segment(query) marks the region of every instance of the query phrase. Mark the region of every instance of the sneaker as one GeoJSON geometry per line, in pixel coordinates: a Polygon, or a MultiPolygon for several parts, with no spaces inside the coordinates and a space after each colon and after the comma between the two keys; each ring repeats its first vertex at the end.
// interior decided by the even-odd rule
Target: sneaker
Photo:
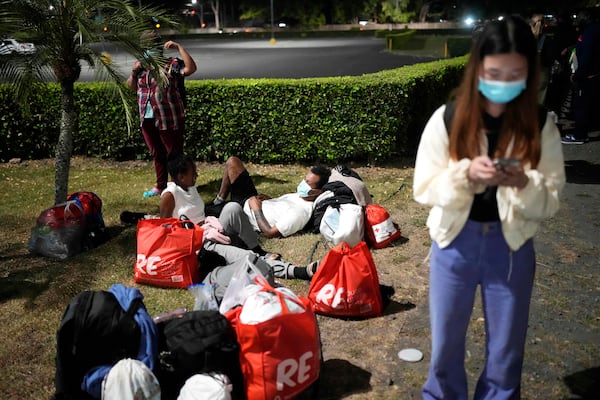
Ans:
{"type": "Polygon", "coordinates": [[[123,211],[120,215],[120,219],[122,223],[129,224],[135,224],[141,219],[142,219],[146,218],[146,214],[142,212],[123,211]]]}
{"type": "Polygon", "coordinates": [[[578,139],[573,136],[575,135],[569,134],[568,134],[563,137],[562,136],[561,142],[564,144],[574,144],[579,145],[583,144],[589,140],[583,139],[578,139]]]}
{"type": "Polygon", "coordinates": [[[277,253],[266,252],[263,257],[267,260],[276,261],[278,261],[282,259],[282,258],[281,254],[277,253]]]}
{"type": "Polygon", "coordinates": [[[158,188],[154,187],[153,188],[148,190],[143,193],[143,197],[145,198],[152,197],[160,195],[161,191],[158,188]]]}
{"type": "Polygon", "coordinates": [[[320,264],[320,259],[319,261],[315,261],[308,264],[306,267],[309,278],[313,278],[312,277],[316,272],[320,264]]]}

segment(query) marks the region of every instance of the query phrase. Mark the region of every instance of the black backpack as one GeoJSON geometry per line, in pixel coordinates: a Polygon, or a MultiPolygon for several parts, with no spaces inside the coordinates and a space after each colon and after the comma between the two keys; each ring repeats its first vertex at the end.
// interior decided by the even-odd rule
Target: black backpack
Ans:
{"type": "Polygon", "coordinates": [[[242,398],[244,393],[243,378],[239,361],[239,347],[234,330],[228,320],[216,310],[198,310],[181,314],[179,318],[174,318],[158,324],[159,338],[159,367],[156,374],[161,386],[162,399],[175,399],[186,380],[193,375],[206,372],[218,372],[227,375],[233,384],[233,397],[237,399],[242,398]]]}
{"type": "MultiPolygon", "coordinates": [[[[333,192],[333,196],[320,201],[315,204],[311,218],[303,230],[310,233],[320,233],[320,224],[326,209],[330,206],[334,208],[338,208],[343,204],[358,204],[358,202],[350,188],[342,182],[338,181],[333,181],[325,184],[322,188],[322,192],[329,191],[333,192]]],[[[341,164],[334,167],[341,175],[355,178],[362,181],[362,179],[356,171],[345,165],[341,164]]]]}
{"type": "Polygon", "coordinates": [[[136,358],[139,350],[141,337],[141,329],[133,317],[143,303],[139,300],[135,300],[127,311],[123,310],[113,293],[106,291],[83,291],[73,298],[64,312],[57,334],[57,346],[55,384],[56,388],[54,399],[89,399],[94,398],[80,389],[84,375],[93,367],[104,365],[112,365],[124,358],[136,358]]]}

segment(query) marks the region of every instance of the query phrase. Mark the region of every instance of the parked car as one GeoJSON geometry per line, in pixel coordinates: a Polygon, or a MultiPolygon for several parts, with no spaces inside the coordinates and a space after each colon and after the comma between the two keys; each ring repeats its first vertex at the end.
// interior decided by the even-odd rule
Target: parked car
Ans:
{"type": "Polygon", "coordinates": [[[36,49],[34,44],[30,43],[18,42],[17,40],[10,38],[5,39],[0,39],[0,55],[9,55],[14,53],[25,54],[31,54],[35,53],[36,49]]]}

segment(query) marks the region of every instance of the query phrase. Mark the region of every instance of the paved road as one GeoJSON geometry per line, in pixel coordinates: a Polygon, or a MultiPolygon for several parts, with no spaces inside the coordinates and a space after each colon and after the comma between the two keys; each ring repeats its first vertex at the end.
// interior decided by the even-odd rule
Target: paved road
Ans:
{"type": "MultiPolygon", "coordinates": [[[[434,60],[433,57],[416,56],[395,54],[385,49],[385,39],[367,38],[322,38],[318,39],[278,39],[274,45],[270,44],[268,39],[259,40],[237,39],[192,39],[180,41],[188,50],[198,65],[198,70],[189,79],[254,78],[291,78],[360,75],[417,63],[434,60]]],[[[104,49],[112,55],[113,62],[126,77],[135,59],[115,48],[107,47],[104,49]]],[[[94,79],[93,72],[84,67],[80,81],[90,81],[94,79]]],[[[175,52],[168,51],[165,55],[175,55],[175,52]]]]}

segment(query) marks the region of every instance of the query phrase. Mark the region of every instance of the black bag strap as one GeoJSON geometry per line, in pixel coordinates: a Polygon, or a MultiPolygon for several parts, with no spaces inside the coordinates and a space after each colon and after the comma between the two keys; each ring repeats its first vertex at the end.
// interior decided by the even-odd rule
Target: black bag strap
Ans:
{"type": "Polygon", "coordinates": [[[444,122],[448,135],[450,135],[450,132],[453,119],[455,111],[455,102],[456,101],[452,100],[446,103],[446,107],[444,111],[443,118],[444,122]]]}
{"type": "Polygon", "coordinates": [[[130,332],[130,323],[132,322],[137,325],[137,321],[135,321],[135,315],[140,307],[144,307],[143,301],[139,298],[135,298],[130,304],[129,308],[125,312],[125,313],[119,321],[116,329],[122,334],[126,334],[126,333],[130,332]]]}
{"type": "MultiPolygon", "coordinates": [[[[446,103],[446,107],[443,114],[443,118],[446,129],[449,136],[451,128],[454,115],[455,111],[455,100],[451,100],[446,103]]],[[[546,119],[547,121],[548,110],[545,106],[540,104],[538,108],[538,120],[540,133],[542,131],[545,125],[546,119]]]]}
{"type": "Polygon", "coordinates": [[[309,252],[309,256],[307,261],[307,265],[313,262],[314,255],[318,247],[319,243],[323,242],[320,239],[316,241],[312,247],[311,251],[309,252]]]}

